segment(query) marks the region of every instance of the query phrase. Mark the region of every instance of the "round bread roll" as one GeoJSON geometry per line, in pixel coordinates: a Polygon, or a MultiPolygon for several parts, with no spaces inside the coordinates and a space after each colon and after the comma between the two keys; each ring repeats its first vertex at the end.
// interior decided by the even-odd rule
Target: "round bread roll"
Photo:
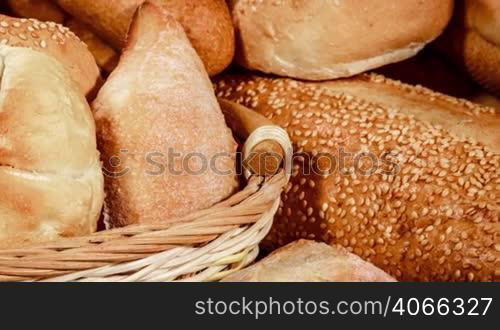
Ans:
{"type": "MultiPolygon", "coordinates": [[[[221,72],[231,63],[234,53],[234,30],[228,8],[224,0],[149,0],[170,12],[182,25],[193,46],[204,63],[209,75],[214,75],[221,72]]],[[[121,50],[125,44],[128,29],[135,11],[144,0],[57,0],[57,3],[73,16],[92,27],[94,31],[117,50],[121,50]]]]}
{"type": "Polygon", "coordinates": [[[299,240],[277,250],[267,257],[255,264],[245,269],[239,271],[225,278],[222,282],[395,282],[393,278],[378,268],[364,261],[357,256],[350,253],[342,247],[331,247],[326,244],[305,240],[299,240]]]}
{"type": "Polygon", "coordinates": [[[106,202],[109,224],[113,226],[122,226],[134,223],[146,223],[169,220],[210,206],[228,197],[236,190],[238,185],[235,172],[235,158],[236,144],[221,112],[208,76],[203,65],[178,22],[155,5],[146,2],[139,8],[131,26],[128,42],[117,67],[102,88],[93,104],[98,132],[98,140],[106,173],[106,202]]]}
{"type": "Polygon", "coordinates": [[[453,22],[439,43],[442,49],[446,52],[471,75],[472,78],[485,88],[500,97],[500,1],[496,0],[465,0],[459,1],[453,22]]]}
{"type": "Polygon", "coordinates": [[[66,16],[63,10],[49,0],[8,0],[7,2],[13,13],[18,16],[28,18],[33,18],[37,19],[41,21],[50,21],[63,24],[66,16]]]}
{"type": "Polygon", "coordinates": [[[0,226],[0,247],[4,248],[57,239],[63,237],[91,234],[95,230],[104,199],[103,177],[96,145],[95,126],[91,111],[86,100],[71,76],[61,64],[51,57],[27,48],[20,48],[0,45],[1,90],[0,95],[0,226]]]}
{"type": "Polygon", "coordinates": [[[451,17],[453,1],[417,0],[386,1],[372,0],[347,1],[343,0],[289,0],[267,1],[255,0],[229,0],[237,35],[237,61],[247,68],[280,75],[309,80],[321,80],[351,76],[386,64],[404,60],[414,55],[428,43],[440,35],[451,17]]]}
{"type": "Polygon", "coordinates": [[[500,254],[500,119],[492,109],[430,91],[421,87],[413,87],[372,74],[341,80],[317,83],[243,75],[222,77],[216,84],[217,96],[254,109],[288,130],[296,152],[291,180],[282,197],[283,201],[270,234],[264,245],[269,248],[278,247],[301,238],[318,240],[344,247],[402,281],[490,281],[498,279],[500,254]]]}
{"type": "Polygon", "coordinates": [[[100,71],[92,55],[88,50],[87,46],[81,41],[67,28],[53,22],[42,22],[35,19],[17,18],[0,15],[0,44],[18,47],[28,47],[45,53],[52,56],[62,63],[69,72],[72,78],[78,83],[81,90],[90,100],[95,94],[96,90],[101,84],[100,71]]]}

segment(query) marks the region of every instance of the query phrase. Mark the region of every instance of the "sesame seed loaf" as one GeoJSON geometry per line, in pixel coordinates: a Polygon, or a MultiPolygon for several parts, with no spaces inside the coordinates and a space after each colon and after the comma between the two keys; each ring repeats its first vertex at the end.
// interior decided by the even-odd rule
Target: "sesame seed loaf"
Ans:
{"type": "Polygon", "coordinates": [[[132,24],[127,45],[116,68],[101,89],[93,104],[98,136],[98,145],[102,153],[102,160],[106,173],[106,202],[110,223],[115,226],[170,220],[197,210],[209,207],[233,194],[238,186],[235,170],[236,144],[229,129],[226,125],[208,76],[203,65],[178,22],[158,7],[147,2],[138,9],[132,24]],[[207,166],[199,172],[195,169],[203,168],[203,159],[207,166]],[[176,153],[179,157],[169,158],[176,153]],[[211,165],[214,161],[217,169],[211,165]]]}
{"type": "Polygon", "coordinates": [[[52,56],[62,63],[66,69],[70,72],[71,76],[79,85],[83,93],[91,100],[95,94],[96,90],[101,84],[100,71],[92,55],[88,50],[87,46],[73,33],[67,28],[59,24],[52,22],[42,22],[35,19],[17,18],[0,15],[0,44],[18,47],[28,47],[52,56]]]}
{"type": "Polygon", "coordinates": [[[453,9],[453,0],[401,0],[395,1],[361,0],[352,1],[342,0],[233,0],[229,2],[238,39],[236,61],[245,67],[254,70],[307,80],[323,80],[350,76],[391,63],[397,62],[413,56],[442,33],[451,16],[453,9]]]}
{"type": "Polygon", "coordinates": [[[268,248],[275,248],[300,238],[313,239],[344,247],[403,281],[489,281],[499,279],[500,243],[498,239],[500,208],[500,118],[494,114],[494,110],[418,87],[403,84],[375,74],[367,74],[348,79],[318,83],[266,77],[248,74],[242,75],[221,76],[215,83],[217,96],[242,104],[266,116],[287,129],[296,149],[292,178],[283,195],[283,200],[271,232],[264,244],[268,248]],[[342,157],[342,153],[351,153],[350,157],[342,157]]]}
{"type": "MultiPolygon", "coordinates": [[[[234,55],[234,30],[228,8],[224,0],[148,0],[169,12],[181,23],[190,41],[205,65],[209,75],[214,75],[224,70],[231,62],[234,55]]],[[[119,51],[125,43],[130,22],[136,9],[145,0],[56,0],[59,5],[75,17],[88,25],[102,38],[119,51]]]]}
{"type": "Polygon", "coordinates": [[[395,282],[394,278],[369,263],[350,253],[345,248],[329,246],[323,243],[305,240],[299,240],[275,251],[264,259],[249,267],[226,277],[222,282],[395,282]]]}

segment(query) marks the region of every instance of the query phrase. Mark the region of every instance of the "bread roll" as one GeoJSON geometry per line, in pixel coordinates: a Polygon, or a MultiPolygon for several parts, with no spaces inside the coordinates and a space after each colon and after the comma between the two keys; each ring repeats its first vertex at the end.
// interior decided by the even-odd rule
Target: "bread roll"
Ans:
{"type": "Polygon", "coordinates": [[[25,48],[17,48],[1,45],[0,50],[1,85],[0,90],[0,226],[0,247],[4,248],[72,236],[89,234],[95,231],[103,202],[103,179],[96,142],[94,121],[86,100],[71,76],[59,62],[44,54],[25,48]]]}
{"type": "Polygon", "coordinates": [[[498,96],[500,95],[500,1],[496,0],[463,0],[457,2],[457,7],[453,21],[443,37],[439,42],[441,48],[445,51],[473,77],[482,86],[498,96]]]}
{"type": "Polygon", "coordinates": [[[6,45],[18,47],[28,47],[45,53],[52,56],[62,63],[69,72],[71,77],[78,83],[81,90],[89,99],[92,99],[96,90],[101,84],[100,72],[92,55],[88,50],[85,44],[80,41],[70,30],[63,26],[52,22],[42,22],[35,19],[16,18],[0,15],[0,43],[6,45]]]}
{"type": "Polygon", "coordinates": [[[15,15],[26,18],[33,18],[37,19],[41,21],[50,21],[63,24],[66,16],[63,10],[49,0],[7,0],[8,4],[15,15]]]}
{"type": "MultiPolygon", "coordinates": [[[[214,75],[220,72],[230,64],[234,54],[234,32],[229,12],[224,0],[149,0],[168,11],[182,24],[188,37],[204,63],[209,75],[214,75]]],[[[127,33],[133,15],[137,7],[145,0],[57,0],[60,6],[77,18],[91,26],[98,35],[108,42],[117,50],[121,50],[125,42],[127,33]]]]}
{"type": "Polygon", "coordinates": [[[235,174],[235,142],[225,123],[207,74],[199,58],[189,42],[181,26],[171,17],[154,5],[145,2],[138,10],[131,27],[128,44],[117,66],[99,93],[93,105],[98,131],[98,139],[105,168],[109,174],[106,179],[107,195],[106,200],[112,225],[116,226],[164,220],[189,213],[195,210],[208,207],[232,194],[237,186],[235,174]],[[207,164],[213,160],[216,165],[215,169],[207,164]]]}
{"type": "Polygon", "coordinates": [[[343,0],[281,0],[275,1],[229,0],[237,33],[237,61],[247,68],[280,75],[310,80],[321,80],[351,76],[387,64],[403,60],[414,55],[441,33],[451,17],[453,1],[417,0],[386,1],[372,0],[347,1],[343,0]]]}
{"type": "Polygon", "coordinates": [[[101,39],[95,34],[92,31],[87,25],[73,18],[71,18],[66,22],[66,26],[74,33],[87,45],[89,50],[95,58],[97,65],[107,73],[111,73],[117,65],[119,59],[119,55],[115,52],[113,48],[108,45],[101,39]]]}
{"type": "Polygon", "coordinates": [[[393,278],[378,268],[364,261],[357,256],[350,253],[345,249],[340,247],[331,247],[323,243],[305,240],[299,240],[275,251],[269,256],[249,267],[226,277],[222,282],[395,282],[393,278]]]}
{"type": "Polygon", "coordinates": [[[320,240],[333,245],[341,245],[399,279],[406,281],[490,281],[498,278],[500,250],[498,237],[500,208],[500,119],[491,108],[485,108],[466,101],[439,94],[421,87],[413,87],[372,74],[343,80],[319,83],[238,75],[220,78],[216,85],[217,95],[256,110],[288,130],[297,153],[291,180],[283,195],[283,202],[264,246],[275,248],[300,238],[320,240]]]}

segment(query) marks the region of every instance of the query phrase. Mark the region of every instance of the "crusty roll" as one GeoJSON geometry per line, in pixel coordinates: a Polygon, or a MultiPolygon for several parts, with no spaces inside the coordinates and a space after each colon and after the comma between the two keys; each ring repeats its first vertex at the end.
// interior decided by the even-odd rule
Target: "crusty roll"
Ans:
{"type": "Polygon", "coordinates": [[[103,178],[98,152],[96,146],[95,126],[91,111],[83,95],[69,73],[58,61],[44,54],[25,48],[17,48],[1,45],[0,52],[1,81],[0,104],[0,247],[13,247],[33,242],[47,241],[62,237],[91,234],[95,230],[103,202],[103,178]]]}
{"type": "Polygon", "coordinates": [[[65,25],[74,33],[87,45],[89,50],[95,58],[97,65],[107,73],[111,73],[117,65],[119,59],[119,55],[113,48],[108,45],[94,33],[92,31],[87,25],[73,18],[67,20],[65,25]]]}
{"type": "Polygon", "coordinates": [[[237,61],[247,68],[280,75],[310,80],[322,80],[349,76],[390,63],[401,61],[414,55],[442,32],[451,16],[454,1],[416,0],[384,1],[374,0],[339,1],[321,0],[283,0],[275,1],[229,0],[237,35],[237,61]]]}
{"type": "Polygon", "coordinates": [[[421,281],[470,280],[492,281],[499,276],[498,260],[500,256],[499,234],[500,196],[500,120],[492,108],[485,108],[466,101],[439,94],[421,87],[413,87],[372,74],[338,81],[311,83],[247,75],[222,77],[216,84],[218,96],[247,106],[263,114],[288,130],[297,152],[291,181],[283,195],[283,202],[271,233],[266,242],[267,247],[278,247],[300,238],[314,239],[343,246],[401,280],[421,281]]]}
{"type": "Polygon", "coordinates": [[[106,199],[110,221],[115,226],[164,220],[207,207],[230,196],[237,187],[235,172],[235,142],[230,131],[226,125],[207,74],[203,65],[177,21],[156,6],[146,2],[138,10],[131,27],[127,45],[117,67],[112,73],[93,104],[98,131],[98,139],[105,170],[108,174],[106,180],[106,199]]]}
{"type": "Polygon", "coordinates": [[[42,22],[35,19],[16,18],[0,15],[0,43],[18,47],[28,47],[45,53],[54,57],[64,65],[69,72],[71,76],[79,85],[82,92],[90,99],[95,95],[95,91],[100,85],[101,81],[99,69],[92,55],[88,50],[86,45],[67,28],[53,22],[42,22]]]}
{"type": "MultiPolygon", "coordinates": [[[[188,37],[204,63],[209,75],[214,75],[222,71],[231,63],[234,53],[234,31],[229,12],[224,0],[149,0],[168,11],[182,24],[188,37]]],[[[60,6],[77,18],[92,27],[96,33],[113,46],[116,50],[120,50],[125,43],[127,32],[133,15],[136,9],[145,0],[57,0],[60,6]]]]}
{"type": "Polygon", "coordinates": [[[498,96],[500,96],[500,1],[496,0],[461,0],[457,2],[457,6],[453,21],[439,42],[440,47],[446,52],[472,76],[482,86],[498,96]]]}
{"type": "Polygon", "coordinates": [[[277,250],[267,257],[253,265],[224,278],[223,282],[395,282],[393,278],[381,270],[341,247],[331,247],[326,244],[305,240],[299,240],[277,250]]]}
{"type": "Polygon", "coordinates": [[[58,5],[54,3],[50,0],[8,0],[7,2],[10,8],[14,14],[20,17],[30,18],[34,18],[43,21],[51,21],[57,23],[64,23],[66,15],[62,9],[58,5]]]}

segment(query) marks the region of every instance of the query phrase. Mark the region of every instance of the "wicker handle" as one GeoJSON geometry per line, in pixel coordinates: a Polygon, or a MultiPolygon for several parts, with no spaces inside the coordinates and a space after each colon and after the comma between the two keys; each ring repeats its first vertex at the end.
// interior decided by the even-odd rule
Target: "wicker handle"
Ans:
{"type": "Polygon", "coordinates": [[[243,150],[243,162],[247,179],[251,174],[256,174],[262,176],[268,176],[276,174],[281,168],[285,168],[287,175],[289,175],[291,168],[291,161],[293,149],[289,138],[285,130],[275,125],[269,120],[263,116],[239,104],[223,99],[219,98],[219,102],[229,127],[242,139],[246,140],[243,150]]]}

